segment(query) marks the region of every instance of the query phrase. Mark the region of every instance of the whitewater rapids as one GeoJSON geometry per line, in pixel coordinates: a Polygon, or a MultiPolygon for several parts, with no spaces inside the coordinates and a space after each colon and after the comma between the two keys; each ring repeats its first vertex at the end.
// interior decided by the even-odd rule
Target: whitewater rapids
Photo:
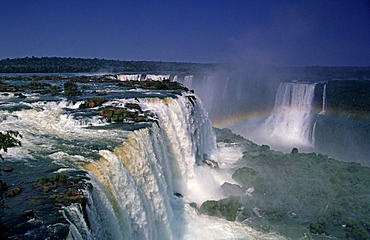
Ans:
{"type": "MultiPolygon", "coordinates": [[[[152,98],[139,98],[138,103],[144,111],[149,111],[155,114],[158,122],[132,131],[118,128],[111,129],[103,127],[108,125],[102,118],[88,116],[80,117],[79,102],[72,102],[65,99],[56,99],[52,101],[41,101],[35,96],[26,96],[33,101],[21,103],[25,108],[14,111],[1,111],[1,131],[8,129],[16,129],[24,135],[23,147],[12,150],[8,154],[15,159],[32,164],[32,159],[40,158],[58,165],[62,169],[83,169],[87,171],[93,190],[84,192],[87,198],[86,216],[78,203],[65,207],[65,216],[70,225],[69,239],[283,239],[279,236],[259,232],[245,224],[199,214],[198,210],[190,205],[195,202],[199,206],[205,200],[224,198],[219,187],[225,181],[232,181],[228,167],[241,156],[240,149],[224,149],[220,152],[216,144],[209,119],[197,96],[184,93],[176,97],[152,98]],[[214,169],[202,162],[206,158],[219,162],[220,169],[214,169]]],[[[123,106],[135,99],[112,99],[107,105],[123,106]]]]}

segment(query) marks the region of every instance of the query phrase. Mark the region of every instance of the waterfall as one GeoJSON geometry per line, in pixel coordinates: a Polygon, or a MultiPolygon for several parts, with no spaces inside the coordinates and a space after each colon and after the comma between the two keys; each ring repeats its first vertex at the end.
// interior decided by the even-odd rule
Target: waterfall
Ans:
{"type": "Polygon", "coordinates": [[[188,75],[184,77],[184,81],[183,83],[187,88],[192,89],[193,89],[193,75],[188,75]]]}
{"type": "Polygon", "coordinates": [[[323,90],[322,103],[322,109],[320,113],[321,114],[325,114],[326,112],[326,89],[327,85],[326,84],[323,86],[323,90]]]}
{"type": "MultiPolygon", "coordinates": [[[[94,189],[88,196],[87,212],[89,221],[93,223],[89,233],[73,234],[73,239],[77,236],[92,236],[96,239],[179,239],[183,235],[184,201],[179,195],[190,200],[194,194],[189,184],[196,179],[196,170],[202,162],[204,156],[211,156],[216,147],[215,141],[210,122],[199,101],[194,95],[187,96],[183,95],[176,99],[172,98],[158,99],[140,99],[141,108],[157,113],[158,124],[153,123],[151,127],[145,128],[131,132],[122,146],[116,148],[112,151],[100,150],[101,158],[86,165],[85,169],[89,171],[94,189]]],[[[78,226],[86,226],[83,224],[73,224],[74,228],[78,226]]],[[[81,228],[82,232],[87,228],[81,228]]]]}
{"type": "Polygon", "coordinates": [[[277,143],[284,145],[288,145],[295,144],[293,145],[312,146],[312,116],[313,118],[312,105],[314,94],[315,84],[284,82],[280,84],[276,95],[274,108],[271,114],[264,122],[262,126],[265,138],[277,143]]]}

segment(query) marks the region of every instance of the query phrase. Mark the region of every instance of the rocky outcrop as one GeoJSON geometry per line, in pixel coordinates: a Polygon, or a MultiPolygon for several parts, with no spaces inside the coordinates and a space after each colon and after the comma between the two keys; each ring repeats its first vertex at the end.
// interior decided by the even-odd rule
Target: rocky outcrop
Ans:
{"type": "Polygon", "coordinates": [[[217,200],[210,200],[203,202],[201,206],[200,207],[200,211],[202,214],[206,214],[211,216],[220,217],[230,221],[235,221],[236,219],[238,210],[240,205],[239,202],[239,197],[236,197],[232,196],[227,198],[216,201],[217,200]]]}
{"type": "Polygon", "coordinates": [[[226,182],[220,186],[224,194],[228,196],[241,196],[245,195],[245,190],[240,186],[236,184],[233,184],[226,182]]]}
{"type": "Polygon", "coordinates": [[[71,203],[82,203],[84,204],[86,200],[81,189],[85,189],[86,185],[84,180],[80,178],[72,177],[60,173],[53,176],[38,179],[34,185],[35,189],[43,193],[45,197],[51,200],[56,203],[70,204],[71,203]]]}
{"type": "Polygon", "coordinates": [[[19,187],[14,187],[10,189],[7,191],[7,196],[9,197],[13,197],[20,194],[22,191],[23,190],[19,187]]]}
{"type": "Polygon", "coordinates": [[[100,107],[106,102],[108,101],[104,98],[100,97],[93,97],[95,98],[90,98],[85,100],[84,103],[83,103],[78,107],[81,108],[89,108],[100,107]]]}
{"type": "Polygon", "coordinates": [[[156,120],[152,115],[150,112],[143,112],[139,104],[133,103],[126,103],[124,107],[107,106],[99,109],[99,115],[104,117],[109,123],[114,122],[118,123],[121,122],[156,122],[156,120]]]}

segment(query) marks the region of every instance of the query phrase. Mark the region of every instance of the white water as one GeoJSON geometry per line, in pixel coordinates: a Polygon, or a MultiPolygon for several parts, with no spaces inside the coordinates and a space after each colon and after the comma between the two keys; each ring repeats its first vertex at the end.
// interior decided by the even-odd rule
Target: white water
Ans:
{"type": "MultiPolygon", "coordinates": [[[[23,134],[22,147],[10,149],[6,156],[16,161],[42,158],[45,163],[53,162],[66,169],[77,169],[83,166],[88,170],[93,188],[93,192],[85,191],[88,201],[87,207],[88,223],[84,218],[80,204],[65,206],[66,216],[71,225],[69,239],[279,239],[276,235],[264,234],[253,229],[242,223],[232,222],[200,214],[188,204],[195,202],[199,206],[204,200],[224,198],[219,188],[225,181],[232,182],[229,167],[241,156],[241,152],[236,150],[217,151],[215,140],[208,117],[199,100],[195,100],[193,95],[183,95],[176,98],[140,98],[139,103],[144,111],[149,110],[157,115],[159,125],[155,123],[150,127],[130,132],[118,129],[99,129],[86,127],[107,124],[99,117],[76,118],[73,113],[78,110],[79,102],[75,103],[60,99],[53,102],[39,101],[24,104],[33,109],[12,112],[0,111],[1,119],[0,131],[16,129],[23,134]],[[221,170],[213,169],[206,165],[202,165],[203,155],[220,163],[221,170]],[[119,142],[124,142],[122,146],[117,147],[112,150],[102,149],[102,146],[110,146],[109,142],[115,145],[119,142]],[[98,153],[101,157],[98,161],[91,153],[98,153]],[[174,193],[180,193],[183,197],[175,196],[174,193]]],[[[134,99],[116,99],[107,103],[119,106],[134,99]]],[[[11,101],[11,97],[1,96],[5,99],[11,101]]]]}
{"type": "MultiPolygon", "coordinates": [[[[199,206],[204,201],[210,199],[219,199],[223,197],[219,187],[227,178],[227,171],[217,171],[205,165],[200,165],[204,154],[217,161],[215,141],[208,118],[197,98],[196,102],[189,101],[187,96],[182,96],[177,99],[168,98],[164,99],[140,99],[140,104],[144,110],[151,110],[157,114],[159,121],[159,125],[154,124],[150,127],[131,132],[127,140],[121,147],[117,147],[113,152],[105,150],[100,151],[101,159],[86,166],[92,176],[91,180],[95,188],[89,195],[88,214],[94,223],[90,233],[95,239],[278,239],[275,235],[263,234],[243,224],[198,214],[189,204],[194,201],[199,206]],[[177,196],[173,193],[180,193],[182,197],[177,196]]],[[[241,156],[240,152],[231,155],[222,166],[231,164],[241,156]]],[[[73,234],[71,238],[79,238],[79,234],[73,234]]]]}
{"type": "Polygon", "coordinates": [[[325,114],[326,112],[326,89],[327,85],[326,84],[323,86],[323,90],[322,103],[322,109],[320,113],[321,114],[325,114]]]}
{"type": "Polygon", "coordinates": [[[193,75],[188,75],[184,77],[184,79],[183,83],[187,88],[192,89],[194,88],[193,83],[193,75]]]}
{"type": "Polygon", "coordinates": [[[312,103],[314,95],[315,84],[297,83],[284,82],[280,84],[276,95],[274,108],[270,116],[265,120],[260,128],[259,133],[265,139],[267,143],[273,146],[294,146],[312,147],[312,135],[313,131],[312,120],[313,114],[312,103]]]}

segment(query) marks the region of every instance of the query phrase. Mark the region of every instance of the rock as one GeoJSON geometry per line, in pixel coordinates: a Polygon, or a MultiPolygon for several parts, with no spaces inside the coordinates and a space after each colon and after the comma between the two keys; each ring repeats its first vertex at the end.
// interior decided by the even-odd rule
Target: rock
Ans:
{"type": "Polygon", "coordinates": [[[3,191],[7,189],[7,185],[5,181],[4,183],[1,179],[0,181],[0,191],[3,191]]]}
{"type": "Polygon", "coordinates": [[[226,182],[220,186],[224,194],[228,196],[241,196],[245,194],[245,190],[244,192],[243,188],[236,184],[233,184],[226,182]]]}
{"type": "Polygon", "coordinates": [[[324,226],[318,223],[311,223],[309,226],[309,231],[312,233],[317,234],[321,234],[325,233],[325,229],[324,226]]]}
{"type": "Polygon", "coordinates": [[[105,107],[100,109],[99,111],[99,115],[105,117],[108,122],[123,122],[126,118],[127,114],[127,110],[124,108],[109,106],[110,107],[105,107]]]}
{"type": "Polygon", "coordinates": [[[291,154],[298,154],[299,152],[297,148],[293,148],[291,151],[291,154]]]}
{"type": "Polygon", "coordinates": [[[26,96],[21,93],[17,93],[13,95],[16,96],[19,98],[28,98],[26,96]]]}
{"type": "Polygon", "coordinates": [[[126,103],[125,106],[127,108],[135,109],[139,111],[140,112],[142,112],[142,110],[139,104],[133,103],[126,103]]]}
{"type": "Polygon", "coordinates": [[[100,97],[96,97],[94,98],[86,99],[85,102],[80,105],[79,108],[90,108],[99,107],[103,105],[103,103],[107,102],[108,101],[104,98],[100,97]]]}
{"type": "Polygon", "coordinates": [[[214,160],[208,159],[208,154],[204,153],[203,156],[203,160],[202,162],[213,168],[217,168],[218,170],[219,166],[218,162],[214,160]]]}
{"type": "Polygon", "coordinates": [[[7,196],[9,197],[13,197],[21,193],[22,189],[18,187],[15,187],[13,188],[9,190],[8,189],[7,196]]]}
{"type": "Polygon", "coordinates": [[[189,206],[193,208],[196,208],[197,210],[197,204],[195,202],[191,202],[190,204],[189,202],[189,206]]]}
{"type": "Polygon", "coordinates": [[[67,81],[64,85],[64,94],[67,96],[77,96],[81,94],[81,93],[78,89],[78,87],[76,83],[72,81],[67,81]]]}
{"type": "Polygon", "coordinates": [[[27,219],[31,219],[36,217],[36,213],[34,209],[28,209],[30,210],[26,210],[23,212],[23,216],[27,218],[27,219]]]}
{"type": "Polygon", "coordinates": [[[211,167],[211,168],[215,168],[218,169],[219,167],[219,165],[217,161],[209,159],[204,159],[203,162],[204,163],[211,167]]]}
{"type": "Polygon", "coordinates": [[[247,167],[243,167],[238,169],[233,173],[232,178],[237,181],[246,189],[252,186],[258,174],[254,169],[247,167]]]}
{"type": "Polygon", "coordinates": [[[206,201],[201,205],[200,210],[201,213],[206,214],[212,216],[224,218],[227,220],[231,221],[235,221],[237,216],[237,214],[239,207],[239,197],[232,196],[232,197],[227,198],[219,200],[220,201],[210,200],[206,201]]]}
{"type": "Polygon", "coordinates": [[[11,172],[15,169],[9,166],[5,166],[1,169],[5,172],[11,172]]]}
{"type": "Polygon", "coordinates": [[[260,150],[264,152],[265,151],[269,151],[270,150],[270,146],[268,145],[261,145],[260,149],[262,149],[260,150]]]}
{"type": "Polygon", "coordinates": [[[176,197],[183,198],[183,195],[181,193],[175,192],[174,193],[174,194],[176,197]]]}
{"type": "Polygon", "coordinates": [[[68,190],[64,190],[62,193],[58,194],[54,194],[49,197],[55,201],[55,202],[60,203],[67,204],[74,203],[79,202],[77,203],[82,203],[86,201],[85,196],[84,196],[82,191],[75,189],[66,189],[68,190]]]}

